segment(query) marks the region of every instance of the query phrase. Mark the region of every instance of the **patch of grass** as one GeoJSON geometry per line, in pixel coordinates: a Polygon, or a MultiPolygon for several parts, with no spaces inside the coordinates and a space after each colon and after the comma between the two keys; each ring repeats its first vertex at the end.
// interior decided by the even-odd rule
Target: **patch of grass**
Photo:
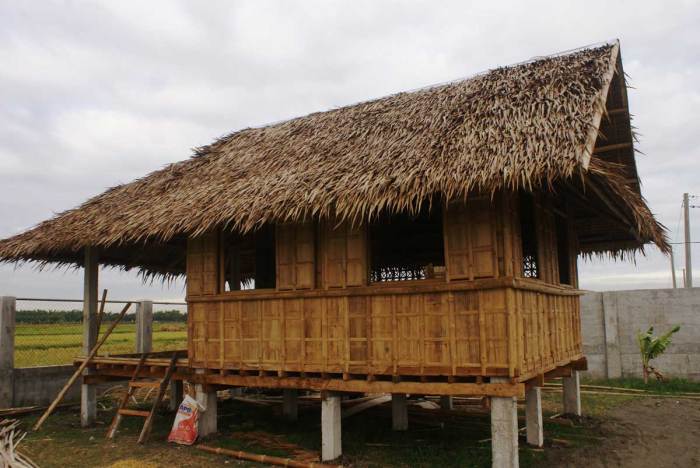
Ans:
{"type": "Polygon", "coordinates": [[[686,379],[675,378],[671,378],[664,382],[661,382],[654,379],[645,384],[642,378],[620,378],[618,379],[586,379],[582,380],[582,384],[607,386],[631,389],[646,390],[654,393],[665,394],[675,394],[687,392],[694,393],[700,393],[700,382],[690,381],[686,379]]]}

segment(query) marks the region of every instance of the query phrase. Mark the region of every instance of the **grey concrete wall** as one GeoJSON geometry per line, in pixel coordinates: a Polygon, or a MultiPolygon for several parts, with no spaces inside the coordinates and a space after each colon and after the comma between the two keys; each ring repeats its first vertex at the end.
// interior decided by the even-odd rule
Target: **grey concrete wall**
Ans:
{"type": "Polygon", "coordinates": [[[588,359],[589,367],[588,376],[614,378],[618,377],[641,376],[641,365],[636,338],[637,332],[654,325],[655,333],[662,333],[676,325],[681,325],[681,330],[673,336],[673,342],[664,355],[651,363],[666,375],[700,380],[700,288],[686,289],[664,289],[625,291],[589,292],[581,298],[582,329],[584,353],[588,359]]]}
{"type": "MultiPolygon", "coordinates": [[[[51,403],[76,369],[72,364],[63,366],[52,366],[29,368],[15,368],[13,375],[13,407],[36,406],[46,406],[51,403]]],[[[77,381],[70,389],[63,402],[74,402],[80,400],[80,381],[77,381]]]]}

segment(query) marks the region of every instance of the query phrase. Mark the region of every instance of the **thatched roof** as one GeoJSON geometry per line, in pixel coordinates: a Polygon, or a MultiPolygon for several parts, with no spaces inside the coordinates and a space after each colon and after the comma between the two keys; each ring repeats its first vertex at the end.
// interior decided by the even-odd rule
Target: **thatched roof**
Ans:
{"type": "Polygon", "coordinates": [[[237,131],[197,151],[193,157],[112,189],[23,233],[0,242],[0,259],[7,261],[32,260],[81,264],[80,251],[86,246],[102,246],[104,263],[128,267],[138,266],[149,272],[178,274],[184,266],[173,259],[169,265],[162,261],[181,249],[183,239],[221,225],[246,231],[268,222],[285,222],[327,215],[363,221],[384,210],[396,211],[417,209],[426,199],[437,196],[450,201],[471,193],[507,189],[550,189],[562,181],[596,180],[627,219],[617,220],[627,227],[619,238],[582,242],[582,252],[617,252],[641,247],[646,242],[654,242],[663,250],[667,249],[663,227],[656,222],[640,195],[618,44],[612,43],[548,57],[490,71],[473,77],[306,116],[268,126],[237,131]],[[601,121],[613,128],[620,147],[611,149],[610,135],[600,135],[601,121]],[[612,114],[605,116],[611,100],[619,100],[612,114]],[[594,147],[607,146],[606,152],[596,155],[594,147]]]}

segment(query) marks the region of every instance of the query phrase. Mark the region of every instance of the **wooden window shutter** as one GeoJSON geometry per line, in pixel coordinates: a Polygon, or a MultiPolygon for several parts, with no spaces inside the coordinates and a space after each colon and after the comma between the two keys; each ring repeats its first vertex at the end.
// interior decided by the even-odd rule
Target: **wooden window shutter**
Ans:
{"type": "Polygon", "coordinates": [[[277,274],[277,288],[280,290],[313,289],[315,285],[315,259],[314,226],[310,223],[302,224],[286,224],[277,226],[276,242],[277,274]]]}
{"type": "Polygon", "coordinates": [[[324,241],[323,256],[323,284],[325,288],[340,288],[352,286],[362,286],[367,284],[367,249],[366,230],[364,226],[358,227],[352,227],[348,222],[337,225],[327,221],[323,226],[323,237],[324,241]]]}
{"type": "Polygon", "coordinates": [[[448,279],[469,279],[495,277],[497,270],[497,258],[495,232],[494,225],[496,221],[493,210],[497,209],[491,204],[489,197],[473,198],[464,203],[458,203],[450,204],[444,217],[445,244],[448,274],[448,279]]]}
{"type": "Polygon", "coordinates": [[[202,293],[205,295],[213,295],[219,293],[219,236],[217,232],[211,232],[202,236],[202,293]]]}
{"type": "Polygon", "coordinates": [[[470,260],[468,214],[467,208],[462,204],[455,203],[449,206],[446,213],[443,217],[444,221],[445,243],[447,266],[447,274],[449,279],[469,279],[471,275],[470,260]]]}
{"type": "Polygon", "coordinates": [[[536,204],[535,220],[537,227],[538,237],[537,241],[538,245],[539,261],[541,272],[539,279],[547,283],[558,283],[557,246],[554,217],[554,213],[551,210],[550,205],[548,200],[539,199],[536,204]]]}
{"type": "Polygon", "coordinates": [[[354,227],[348,226],[346,229],[347,234],[346,255],[346,286],[362,286],[367,284],[367,242],[366,231],[364,227],[354,227]]]}
{"type": "Polygon", "coordinates": [[[214,232],[208,233],[196,238],[188,238],[186,267],[187,273],[187,294],[192,296],[203,295],[212,295],[218,293],[219,273],[219,267],[218,262],[219,256],[218,243],[218,234],[214,232]]]}
{"type": "Polygon", "coordinates": [[[490,199],[486,198],[481,198],[470,201],[467,205],[469,213],[471,232],[470,236],[473,268],[473,273],[475,278],[487,278],[496,276],[496,268],[497,254],[495,246],[494,215],[495,206],[490,203],[490,199]]]}
{"type": "Polygon", "coordinates": [[[202,294],[202,242],[201,238],[189,238],[187,242],[186,271],[186,276],[187,296],[198,296],[202,294]]]}

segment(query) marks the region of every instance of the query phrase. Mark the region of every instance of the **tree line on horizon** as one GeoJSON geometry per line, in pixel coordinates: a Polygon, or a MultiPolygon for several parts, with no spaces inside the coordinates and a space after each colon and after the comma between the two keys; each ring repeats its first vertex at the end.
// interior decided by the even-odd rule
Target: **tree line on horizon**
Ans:
{"type": "MultiPolygon", "coordinates": [[[[81,323],[83,315],[82,310],[53,310],[36,309],[32,310],[18,310],[16,313],[16,323],[42,324],[75,323],[81,323]]],[[[187,322],[187,313],[172,309],[174,310],[153,311],[153,322],[187,322]]],[[[117,319],[118,313],[105,312],[103,320],[107,322],[117,319]]],[[[127,314],[122,321],[124,323],[134,323],[135,319],[135,314],[127,314]]]]}

